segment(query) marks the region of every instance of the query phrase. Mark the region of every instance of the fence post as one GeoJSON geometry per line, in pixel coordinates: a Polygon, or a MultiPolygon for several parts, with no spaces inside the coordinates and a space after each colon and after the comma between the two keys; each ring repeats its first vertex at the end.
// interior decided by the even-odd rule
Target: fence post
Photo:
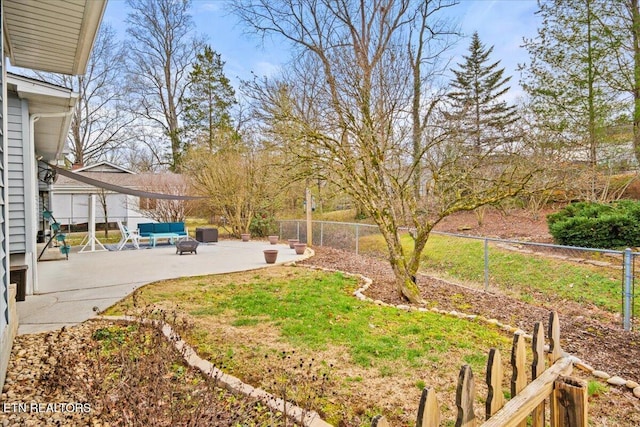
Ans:
{"type": "Polygon", "coordinates": [[[359,254],[359,224],[356,224],[355,227],[355,253],[358,254],[359,254]]]}
{"type": "Polygon", "coordinates": [[[484,238],[484,276],[485,288],[485,292],[487,292],[489,287],[489,256],[488,239],[484,238]]]}
{"type": "MultiPolygon", "coordinates": [[[[513,337],[513,341],[511,359],[512,372],[511,383],[511,396],[513,397],[519,394],[527,385],[527,381],[525,369],[526,357],[525,339],[523,335],[519,333],[515,333],[513,337]]],[[[519,427],[527,427],[527,420],[525,419],[518,424],[519,427]]]]}
{"type": "Polygon", "coordinates": [[[469,365],[464,365],[461,369],[458,378],[458,382],[456,392],[456,402],[457,412],[456,427],[476,427],[476,420],[473,405],[475,398],[475,385],[471,368],[469,365]]]}
{"type": "Polygon", "coordinates": [[[279,223],[279,240],[283,239],[282,238],[283,228],[283,223],[281,220],[279,223]]]}
{"type": "Polygon", "coordinates": [[[500,352],[495,348],[491,348],[489,354],[487,364],[486,381],[488,388],[488,392],[485,407],[487,420],[504,406],[504,396],[502,391],[503,371],[500,352]]]}
{"type": "MultiPolygon", "coordinates": [[[[543,326],[542,322],[535,322],[532,343],[533,360],[532,365],[532,381],[538,378],[545,370],[544,343],[545,345],[543,326]]],[[[545,427],[545,402],[542,402],[532,413],[532,427],[545,427]]]]}
{"type": "Polygon", "coordinates": [[[299,242],[300,236],[300,222],[298,221],[296,221],[297,229],[297,238],[299,242]]]}
{"type": "Polygon", "coordinates": [[[561,427],[588,427],[588,390],[587,383],[583,380],[560,376],[554,383],[554,389],[550,400],[552,407],[551,425],[561,427]]]}
{"type": "Polygon", "coordinates": [[[623,302],[623,326],[625,331],[631,331],[631,313],[632,301],[633,263],[633,257],[631,249],[627,248],[624,252],[624,279],[623,302]]]}
{"type": "Polygon", "coordinates": [[[323,246],[323,228],[324,222],[321,221],[320,224],[320,246],[323,246]]]}
{"type": "Polygon", "coordinates": [[[422,392],[417,416],[416,427],[438,427],[440,424],[440,412],[435,392],[436,391],[429,387],[425,387],[422,392]]]}

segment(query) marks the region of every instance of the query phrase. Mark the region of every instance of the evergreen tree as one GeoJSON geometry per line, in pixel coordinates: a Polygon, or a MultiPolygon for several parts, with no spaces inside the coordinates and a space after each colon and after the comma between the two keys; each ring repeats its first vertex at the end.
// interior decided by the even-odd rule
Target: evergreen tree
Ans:
{"type": "Polygon", "coordinates": [[[236,103],[235,92],[223,70],[225,64],[220,55],[207,45],[201,53],[197,54],[193,68],[189,75],[190,96],[184,100],[185,112],[184,116],[185,130],[193,136],[193,140],[199,145],[203,145],[212,152],[226,145],[227,140],[236,138],[229,109],[236,103]]]}
{"type": "Polygon", "coordinates": [[[619,41],[612,39],[609,21],[608,0],[539,0],[539,14],[542,19],[537,38],[525,40],[524,46],[529,52],[531,62],[522,66],[523,76],[522,85],[529,95],[539,125],[557,134],[565,147],[574,152],[583,151],[592,167],[598,164],[598,148],[604,141],[605,131],[615,117],[621,114],[621,94],[610,87],[616,65],[615,54],[620,48],[619,41]]]}
{"type": "Polygon", "coordinates": [[[453,71],[455,78],[451,84],[452,90],[448,95],[451,105],[447,118],[455,122],[456,132],[464,143],[471,145],[478,151],[492,149],[503,143],[513,140],[511,126],[518,118],[514,106],[509,106],[502,98],[510,88],[507,84],[511,77],[504,77],[504,68],[498,68],[500,61],[488,63],[493,47],[487,48],[481,43],[477,32],[473,34],[469,50],[469,55],[463,57],[465,61],[457,64],[459,68],[453,71]]]}

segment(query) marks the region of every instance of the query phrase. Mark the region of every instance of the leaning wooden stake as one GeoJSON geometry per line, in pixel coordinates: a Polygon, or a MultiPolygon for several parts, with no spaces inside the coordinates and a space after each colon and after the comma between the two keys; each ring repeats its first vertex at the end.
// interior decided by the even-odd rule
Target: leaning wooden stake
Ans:
{"type": "MultiPolygon", "coordinates": [[[[527,385],[527,380],[525,368],[526,364],[526,346],[524,337],[522,334],[516,333],[514,335],[512,348],[511,363],[513,371],[511,381],[511,396],[512,398],[519,394],[527,385]]],[[[527,427],[527,422],[525,418],[519,425],[519,427],[527,427]]]]}
{"type": "Polygon", "coordinates": [[[488,419],[504,406],[504,396],[502,391],[503,371],[500,352],[495,348],[491,348],[489,354],[487,365],[486,381],[488,388],[487,400],[485,405],[486,409],[486,419],[488,419]]]}
{"type": "Polygon", "coordinates": [[[475,398],[475,385],[471,368],[469,365],[463,365],[459,374],[456,395],[456,404],[458,411],[455,427],[476,427],[476,420],[473,407],[473,403],[475,398]]]}
{"type": "Polygon", "coordinates": [[[372,422],[371,427],[390,427],[389,423],[388,422],[385,417],[381,415],[378,415],[373,418],[372,422]]]}
{"type": "Polygon", "coordinates": [[[560,329],[559,320],[558,316],[556,312],[551,312],[549,319],[549,330],[548,334],[550,342],[549,355],[550,360],[549,363],[551,366],[557,360],[561,357],[562,353],[560,342],[560,329]]]}
{"type": "Polygon", "coordinates": [[[423,389],[419,405],[416,427],[438,427],[440,423],[440,413],[435,390],[432,388],[427,387],[423,389]]]}
{"type": "MultiPolygon", "coordinates": [[[[540,322],[535,322],[532,343],[533,360],[532,365],[532,381],[539,377],[545,370],[544,339],[543,324],[540,322]]],[[[545,402],[543,401],[532,413],[532,427],[544,427],[545,415],[545,402]]]]}

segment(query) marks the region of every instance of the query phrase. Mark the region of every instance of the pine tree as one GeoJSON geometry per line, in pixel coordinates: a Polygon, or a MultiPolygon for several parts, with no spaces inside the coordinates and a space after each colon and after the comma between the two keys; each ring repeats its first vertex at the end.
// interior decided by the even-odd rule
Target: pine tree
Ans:
{"type": "Polygon", "coordinates": [[[493,47],[487,48],[481,42],[477,32],[473,34],[468,56],[463,56],[465,63],[458,63],[458,70],[452,70],[455,76],[451,83],[452,90],[448,95],[451,107],[446,117],[453,122],[457,134],[465,144],[473,146],[476,151],[481,151],[493,149],[503,143],[513,140],[511,126],[518,118],[514,106],[509,106],[502,98],[510,88],[507,84],[511,77],[504,77],[504,68],[498,68],[500,61],[488,63],[493,47]]]}
{"type": "Polygon", "coordinates": [[[622,61],[615,58],[620,49],[620,41],[615,38],[609,23],[610,19],[609,2],[604,0],[540,0],[538,13],[542,20],[537,37],[523,40],[530,57],[529,63],[521,66],[523,73],[522,86],[529,95],[539,126],[555,133],[563,143],[562,150],[575,153],[580,149],[591,166],[596,167],[598,163],[598,149],[605,141],[606,129],[622,111],[620,92],[611,89],[611,82],[615,77],[615,69],[622,61]]]}
{"type": "Polygon", "coordinates": [[[231,108],[236,103],[235,92],[224,72],[224,64],[219,53],[215,52],[210,46],[205,46],[202,52],[198,54],[189,77],[190,97],[184,100],[185,110],[184,119],[186,132],[191,134],[197,144],[206,146],[212,152],[226,145],[229,138],[234,139],[235,134],[230,113],[231,108]]]}

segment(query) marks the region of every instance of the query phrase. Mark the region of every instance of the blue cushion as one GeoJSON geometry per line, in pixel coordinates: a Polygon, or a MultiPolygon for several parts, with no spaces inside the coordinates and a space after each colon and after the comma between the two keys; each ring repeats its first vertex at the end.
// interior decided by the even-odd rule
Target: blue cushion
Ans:
{"type": "Polygon", "coordinates": [[[180,234],[184,233],[185,229],[185,225],[184,222],[171,222],[173,223],[169,223],[170,227],[170,231],[174,233],[180,234]]]}
{"type": "Polygon", "coordinates": [[[154,228],[154,223],[139,223],[138,226],[139,234],[142,236],[149,236],[149,234],[153,232],[154,228]]]}
{"type": "Polygon", "coordinates": [[[157,223],[155,224],[154,225],[154,233],[169,233],[170,231],[170,224],[168,223],[157,223]]]}

